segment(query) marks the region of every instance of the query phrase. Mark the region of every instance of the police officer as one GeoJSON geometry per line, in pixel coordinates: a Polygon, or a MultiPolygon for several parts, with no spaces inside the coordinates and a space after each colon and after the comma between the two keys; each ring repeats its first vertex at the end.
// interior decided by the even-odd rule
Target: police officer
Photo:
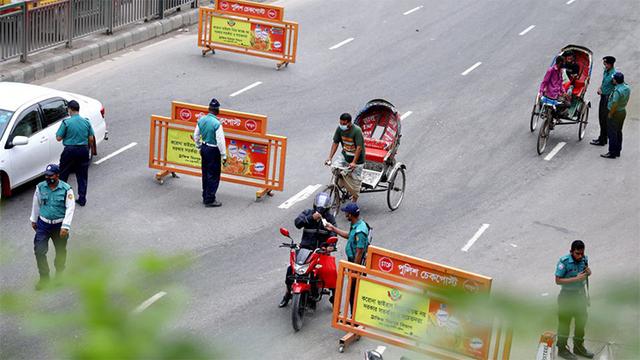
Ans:
{"type": "Polygon", "coordinates": [[[598,138],[591,141],[591,145],[602,146],[607,145],[607,137],[608,99],[614,88],[613,80],[613,76],[616,72],[614,66],[616,59],[612,56],[604,56],[603,61],[604,69],[602,82],[600,87],[598,88],[597,92],[600,96],[599,107],[599,116],[600,134],[598,138]]]}
{"type": "Polygon", "coordinates": [[[624,75],[620,72],[616,72],[613,76],[613,80],[615,87],[608,100],[608,111],[607,127],[609,142],[609,151],[605,154],[601,154],[602,157],[610,159],[614,159],[620,156],[622,145],[622,130],[625,118],[626,118],[626,106],[630,97],[630,86],[624,82],[624,75]]]}
{"type": "Polygon", "coordinates": [[[60,179],[66,183],[71,172],[75,172],[78,185],[78,198],[75,202],[84,207],[86,203],[86,199],[88,176],[88,169],[90,161],[89,146],[93,147],[95,143],[94,131],[89,120],[80,116],[79,113],[80,107],[78,101],[72,100],[68,103],[68,108],[70,117],[62,121],[62,123],[56,134],[56,139],[63,142],[64,148],[60,158],[60,179]]]}
{"type": "Polygon", "coordinates": [[[222,205],[216,198],[216,193],[220,182],[221,166],[221,160],[226,163],[226,146],[224,132],[221,123],[216,117],[219,113],[220,104],[215,98],[210,101],[209,108],[209,113],[198,120],[193,136],[196,146],[200,151],[201,158],[202,178],[202,196],[205,207],[218,207],[222,205]]]}
{"type": "MultiPolygon", "coordinates": [[[[316,249],[330,237],[336,234],[326,230],[323,224],[322,219],[333,225],[337,224],[334,216],[329,211],[331,204],[331,198],[329,194],[323,192],[316,195],[312,209],[307,209],[300,213],[294,221],[296,228],[303,229],[303,233],[300,245],[301,248],[312,250],[316,249]]],[[[290,278],[293,271],[289,265],[286,273],[285,282],[287,289],[285,294],[279,304],[281,308],[286,306],[291,298],[291,287],[294,281],[290,278]]],[[[330,301],[333,302],[333,296],[331,296],[330,301]]],[[[310,306],[315,306],[314,302],[310,306]]]]}
{"type": "Polygon", "coordinates": [[[574,353],[587,358],[593,358],[595,355],[584,347],[584,336],[587,317],[588,295],[585,288],[585,284],[592,273],[588,265],[588,257],[584,255],[585,245],[581,240],[576,240],[572,242],[569,254],[561,257],[557,263],[555,275],[556,283],[562,287],[558,299],[559,312],[558,315],[559,320],[558,329],[558,356],[567,359],[577,359],[574,353]],[[573,353],[567,347],[567,341],[569,336],[571,320],[575,320],[574,328],[573,353]]]}
{"type": "Polygon", "coordinates": [[[45,287],[49,280],[49,267],[47,259],[48,243],[51,238],[56,251],[54,263],[56,270],[56,276],[60,276],[65,269],[67,241],[75,207],[74,195],[70,185],[59,179],[60,169],[57,164],[51,164],[46,167],[45,174],[45,180],[37,185],[34,194],[30,219],[32,227],[36,232],[34,240],[34,251],[38,268],[40,279],[36,286],[36,290],[40,290],[45,287]]]}

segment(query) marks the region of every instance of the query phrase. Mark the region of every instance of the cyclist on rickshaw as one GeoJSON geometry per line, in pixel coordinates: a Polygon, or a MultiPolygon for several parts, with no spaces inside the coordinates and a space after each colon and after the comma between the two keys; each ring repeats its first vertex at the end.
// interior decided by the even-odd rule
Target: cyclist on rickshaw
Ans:
{"type": "MultiPolygon", "coordinates": [[[[564,58],[561,56],[557,56],[555,60],[555,64],[548,69],[540,86],[539,93],[546,98],[558,101],[556,108],[560,115],[565,115],[567,111],[567,106],[564,101],[567,101],[565,91],[563,87],[563,77],[562,70],[565,64],[564,58]]],[[[553,121],[550,127],[553,128],[553,121]]]]}
{"type": "Polygon", "coordinates": [[[361,128],[353,123],[351,115],[347,113],[343,113],[340,117],[339,125],[334,134],[333,141],[328,159],[326,160],[325,165],[330,165],[341,168],[347,168],[351,171],[348,175],[340,177],[339,181],[339,185],[345,188],[350,193],[352,202],[356,202],[358,198],[362,181],[365,158],[364,136],[361,128]],[[334,161],[333,158],[338,148],[338,144],[342,144],[342,150],[334,161]]]}

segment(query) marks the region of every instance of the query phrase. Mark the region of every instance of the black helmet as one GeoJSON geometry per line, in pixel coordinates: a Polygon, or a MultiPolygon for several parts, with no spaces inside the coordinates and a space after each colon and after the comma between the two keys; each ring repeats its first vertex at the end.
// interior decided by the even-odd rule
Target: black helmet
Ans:
{"type": "Polygon", "coordinates": [[[323,214],[330,208],[331,204],[331,198],[329,194],[325,192],[322,192],[317,194],[314,200],[314,210],[322,214],[323,214]]]}

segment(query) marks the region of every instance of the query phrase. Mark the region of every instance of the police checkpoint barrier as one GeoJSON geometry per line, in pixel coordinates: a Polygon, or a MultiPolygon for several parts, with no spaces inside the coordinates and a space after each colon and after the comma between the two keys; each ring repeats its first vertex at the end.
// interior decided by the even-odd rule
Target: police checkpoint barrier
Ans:
{"type": "MultiPolygon", "coordinates": [[[[224,109],[220,109],[218,117],[221,123],[225,134],[227,157],[227,162],[222,166],[221,181],[257,187],[256,199],[260,199],[267,195],[273,195],[272,191],[282,191],[284,186],[287,137],[267,134],[267,116],[224,109]]],[[[201,158],[192,136],[198,119],[208,113],[208,106],[173,101],[172,106],[171,117],[167,117],[152,115],[150,125],[149,158],[149,168],[160,170],[154,177],[162,185],[166,176],[177,177],[177,173],[201,177],[201,158]]]]}
{"type": "Polygon", "coordinates": [[[250,1],[236,0],[218,0],[213,7],[200,7],[199,11],[198,32],[198,45],[202,50],[202,55],[219,50],[234,52],[278,61],[276,68],[287,67],[289,63],[295,63],[297,51],[298,29],[298,23],[284,20],[284,8],[279,6],[262,4],[250,1]]]}
{"type": "Polygon", "coordinates": [[[369,246],[367,260],[364,266],[345,261],[340,261],[332,319],[332,327],[348,332],[339,342],[339,351],[343,352],[349,344],[363,336],[440,359],[509,359],[512,341],[512,331],[499,320],[488,321],[451,305],[451,294],[442,290],[454,290],[470,297],[489,297],[492,278],[432,262],[374,246],[369,246]],[[350,310],[350,300],[353,296],[353,306],[350,310]]]}

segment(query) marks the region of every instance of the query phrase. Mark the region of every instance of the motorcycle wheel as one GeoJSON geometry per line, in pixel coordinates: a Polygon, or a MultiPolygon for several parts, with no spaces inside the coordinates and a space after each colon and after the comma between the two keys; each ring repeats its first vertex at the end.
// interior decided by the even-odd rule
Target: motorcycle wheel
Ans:
{"type": "Polygon", "coordinates": [[[293,294],[292,301],[292,325],[295,331],[299,331],[302,327],[306,304],[306,293],[301,294],[297,293],[293,294]]]}

